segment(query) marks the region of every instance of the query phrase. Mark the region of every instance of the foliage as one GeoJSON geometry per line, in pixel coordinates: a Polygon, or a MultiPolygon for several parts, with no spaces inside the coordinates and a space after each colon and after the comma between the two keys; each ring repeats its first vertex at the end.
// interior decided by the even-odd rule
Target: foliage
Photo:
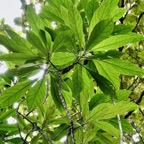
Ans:
{"type": "Polygon", "coordinates": [[[8,53],[1,53],[0,60],[5,62],[8,66],[8,70],[0,75],[0,143],[28,143],[59,144],[61,139],[66,137],[66,143],[87,144],[115,144],[124,141],[129,142],[128,136],[134,134],[135,130],[140,136],[139,142],[143,142],[142,135],[144,135],[144,128],[140,134],[136,126],[143,118],[143,101],[142,103],[143,92],[139,97],[135,93],[137,89],[141,91],[141,86],[136,85],[142,85],[142,79],[144,75],[143,67],[143,28],[141,20],[143,13],[143,8],[138,0],[127,8],[129,3],[123,1],[113,0],[80,0],[47,0],[41,3],[42,7],[40,14],[36,14],[33,4],[27,5],[23,2],[25,15],[23,15],[24,21],[21,22],[23,29],[24,37],[18,34],[10,27],[0,24],[3,30],[0,35],[0,44],[7,48],[8,53]],[[137,21],[134,18],[133,8],[139,8],[137,14],[139,17],[137,21]],[[7,119],[12,116],[17,122],[14,124],[8,124],[7,119]],[[137,121],[133,116],[139,116],[139,109],[142,115],[137,121]],[[131,117],[131,124],[127,119],[131,117]],[[129,15],[128,10],[133,10],[129,15]],[[134,60],[135,54],[138,58],[134,60]],[[132,102],[134,98],[138,100],[132,102]],[[15,107],[16,103],[19,106],[15,107]],[[141,106],[137,106],[141,103],[141,106]]]}

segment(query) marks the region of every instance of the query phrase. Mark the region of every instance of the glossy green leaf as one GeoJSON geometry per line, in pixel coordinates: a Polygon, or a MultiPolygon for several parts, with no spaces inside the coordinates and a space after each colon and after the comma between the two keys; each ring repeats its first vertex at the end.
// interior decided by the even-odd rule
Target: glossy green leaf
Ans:
{"type": "Polygon", "coordinates": [[[39,56],[35,55],[28,54],[16,53],[7,53],[9,54],[5,54],[0,56],[0,60],[9,61],[21,61],[32,60],[36,60],[41,59],[39,56]]]}
{"type": "Polygon", "coordinates": [[[90,101],[89,104],[89,109],[91,110],[97,106],[98,104],[105,103],[110,101],[110,98],[106,96],[106,95],[102,93],[97,93],[99,94],[94,95],[90,101]]]}
{"type": "Polygon", "coordinates": [[[92,129],[85,132],[87,133],[84,135],[83,143],[86,144],[93,139],[96,135],[96,129],[92,129]]]}
{"type": "Polygon", "coordinates": [[[111,36],[111,37],[104,40],[98,44],[94,46],[91,50],[96,51],[105,51],[114,49],[118,48],[127,44],[134,43],[138,42],[144,39],[144,37],[141,36],[137,34],[129,33],[130,34],[123,35],[119,35],[111,36]]]}
{"type": "Polygon", "coordinates": [[[103,20],[98,23],[94,28],[89,38],[87,49],[91,49],[92,48],[100,42],[105,39],[109,37],[108,36],[112,33],[114,25],[112,19],[106,19],[108,20],[103,20]]]}
{"type": "Polygon", "coordinates": [[[47,0],[50,5],[58,9],[61,7],[59,6],[65,6],[63,7],[70,8],[68,7],[72,6],[72,1],[70,0],[59,0],[61,1],[57,0],[53,1],[54,0],[47,0]]]}
{"type": "Polygon", "coordinates": [[[137,109],[138,107],[137,105],[131,102],[123,101],[119,101],[121,102],[116,103],[116,106],[112,104],[108,103],[104,103],[100,104],[93,109],[89,114],[88,119],[88,121],[92,122],[96,120],[100,120],[109,119],[114,117],[118,114],[123,114],[127,112],[128,111],[137,109]]]}
{"type": "Polygon", "coordinates": [[[131,32],[132,28],[130,25],[118,24],[120,25],[116,25],[115,24],[114,29],[112,33],[112,35],[126,34],[130,32],[131,32]]]}
{"type": "Polygon", "coordinates": [[[0,35],[0,44],[1,44],[6,47],[9,51],[16,52],[18,50],[14,49],[13,45],[14,45],[13,41],[11,39],[4,35],[0,35]]]}
{"type": "Polygon", "coordinates": [[[51,76],[51,87],[50,88],[52,97],[54,102],[58,109],[62,112],[64,111],[63,105],[60,98],[58,90],[59,89],[58,82],[58,78],[56,77],[51,76]]]}
{"type": "Polygon", "coordinates": [[[119,100],[128,100],[129,95],[130,97],[131,91],[129,90],[118,90],[116,93],[118,101],[119,100]]]}
{"type": "Polygon", "coordinates": [[[1,113],[0,117],[0,121],[4,121],[5,120],[11,116],[15,115],[16,111],[15,109],[11,109],[3,113],[1,113]]]}
{"type": "MultiPolygon", "coordinates": [[[[85,10],[87,17],[89,21],[90,22],[92,18],[94,13],[98,7],[99,5],[99,4],[97,0],[89,0],[91,1],[85,0],[87,1],[88,1],[85,5],[85,10]]],[[[83,0],[83,1],[84,1],[84,0],[83,0]]]]}
{"type": "Polygon", "coordinates": [[[73,97],[77,98],[82,90],[83,89],[83,85],[82,72],[82,67],[80,65],[76,65],[74,72],[72,76],[73,85],[73,89],[72,94],[73,92],[73,97]]]}
{"type": "Polygon", "coordinates": [[[20,144],[23,142],[21,138],[15,137],[17,138],[12,138],[5,141],[9,143],[9,142],[13,144],[17,144],[15,143],[20,144]]]}
{"type": "Polygon", "coordinates": [[[17,125],[4,124],[0,124],[0,130],[7,131],[13,131],[18,129],[17,125]]]}
{"type": "Polygon", "coordinates": [[[34,55],[36,54],[32,51],[31,47],[31,43],[30,45],[27,40],[16,33],[14,31],[10,30],[6,30],[6,31],[11,38],[14,44],[13,46],[14,48],[15,49],[19,52],[21,53],[34,55]]]}
{"type": "Polygon", "coordinates": [[[45,46],[43,44],[40,39],[36,34],[31,31],[28,31],[27,34],[27,40],[40,52],[44,54],[42,55],[47,55],[47,51],[45,46]]]}
{"type": "Polygon", "coordinates": [[[81,142],[82,144],[83,136],[83,128],[81,127],[77,129],[75,133],[76,142],[80,144],[81,142]]]}
{"type": "MultiPolygon", "coordinates": [[[[134,64],[133,64],[130,62],[125,60],[115,59],[108,59],[104,60],[94,60],[95,63],[100,74],[101,74],[108,79],[113,79],[114,75],[120,76],[119,75],[121,74],[135,76],[135,75],[142,76],[144,75],[144,71],[140,68],[134,64]],[[113,69],[113,71],[109,71],[109,69],[113,69]],[[112,76],[113,73],[113,78],[112,76]]],[[[114,81],[115,80],[111,81],[114,82],[114,81]]]]}
{"type": "Polygon", "coordinates": [[[53,51],[57,51],[69,41],[72,39],[72,34],[71,36],[72,31],[68,31],[70,30],[63,32],[57,35],[57,36],[54,42],[53,47],[53,51]]]}
{"type": "MultiPolygon", "coordinates": [[[[122,128],[124,132],[133,132],[134,130],[132,126],[127,120],[122,117],[120,117],[122,128]]],[[[114,118],[110,120],[109,123],[110,123],[115,127],[118,129],[119,128],[118,123],[118,119],[116,118],[114,118]]]]}
{"type": "Polygon", "coordinates": [[[56,52],[52,54],[51,58],[51,62],[55,65],[63,65],[68,64],[74,61],[75,59],[75,55],[73,53],[63,52],[56,52]]]}
{"type": "Polygon", "coordinates": [[[58,22],[63,23],[64,23],[62,18],[62,14],[60,13],[59,9],[56,8],[49,5],[50,6],[46,6],[42,8],[42,13],[41,17],[45,19],[45,18],[49,20],[58,22]]]}
{"type": "Polygon", "coordinates": [[[36,83],[29,91],[27,95],[26,100],[28,105],[29,111],[30,111],[35,108],[41,105],[44,100],[44,99],[46,96],[46,87],[45,78],[43,78],[37,82],[36,83]]]}
{"type": "Polygon", "coordinates": [[[116,128],[111,124],[107,122],[103,121],[93,121],[93,125],[94,124],[99,128],[112,135],[112,136],[119,137],[119,130],[116,128]]]}
{"type": "Polygon", "coordinates": [[[103,0],[101,4],[98,9],[97,9],[93,15],[92,20],[91,18],[90,29],[90,33],[91,33],[96,24],[103,20],[108,19],[112,19],[113,17],[113,12],[116,7],[117,7],[118,1],[119,0],[103,0]]]}
{"type": "Polygon", "coordinates": [[[126,11],[126,8],[122,8],[116,7],[117,8],[113,9],[112,17],[114,22],[118,20],[122,17],[123,17],[126,11]]]}
{"type": "Polygon", "coordinates": [[[73,31],[75,36],[79,42],[80,46],[83,47],[85,43],[84,40],[85,42],[84,38],[83,29],[83,22],[80,14],[78,10],[74,7],[74,6],[69,9],[69,14],[70,26],[73,31]]]}
{"type": "Polygon", "coordinates": [[[27,9],[27,15],[26,15],[28,23],[29,23],[33,30],[34,30],[37,34],[39,30],[42,29],[43,29],[43,23],[39,16],[35,13],[34,9],[30,6],[28,6],[27,9]]]}
{"type": "Polygon", "coordinates": [[[87,69],[87,70],[94,79],[100,88],[106,95],[115,96],[115,89],[111,82],[109,81],[104,77],[98,73],[93,71],[94,70],[92,70],[88,68],[87,69]]]}
{"type": "Polygon", "coordinates": [[[33,83],[33,81],[29,81],[31,80],[23,82],[17,84],[17,85],[14,86],[9,88],[2,93],[2,96],[0,96],[0,103],[1,107],[5,107],[9,106],[13,104],[21,99],[21,97],[23,97],[28,89],[30,88],[33,83]]]}

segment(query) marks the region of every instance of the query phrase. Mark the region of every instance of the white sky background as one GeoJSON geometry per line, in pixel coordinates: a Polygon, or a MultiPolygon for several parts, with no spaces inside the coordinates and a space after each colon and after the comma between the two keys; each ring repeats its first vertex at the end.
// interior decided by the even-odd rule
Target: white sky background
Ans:
{"type": "Polygon", "coordinates": [[[15,28],[15,25],[13,21],[15,17],[20,17],[21,15],[21,4],[20,0],[0,0],[0,19],[3,18],[5,18],[5,23],[15,28]]]}

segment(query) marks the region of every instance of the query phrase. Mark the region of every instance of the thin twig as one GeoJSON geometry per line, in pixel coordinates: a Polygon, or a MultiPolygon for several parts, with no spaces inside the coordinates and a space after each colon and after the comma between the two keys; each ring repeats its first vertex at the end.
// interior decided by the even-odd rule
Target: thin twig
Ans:
{"type": "Polygon", "coordinates": [[[133,127],[136,131],[139,136],[139,138],[140,138],[142,143],[144,144],[144,141],[141,135],[139,130],[137,128],[136,124],[132,121],[131,123],[133,127]]]}
{"type": "Polygon", "coordinates": [[[61,71],[58,71],[58,91],[59,97],[62,103],[65,110],[66,110],[66,114],[69,120],[70,124],[70,131],[72,138],[72,140],[73,144],[75,144],[75,140],[74,133],[73,121],[71,115],[68,110],[67,106],[64,99],[62,95],[62,82],[61,75],[61,71]]]}
{"type": "Polygon", "coordinates": [[[143,12],[139,15],[135,28],[131,31],[134,32],[135,32],[136,28],[137,30],[137,26],[138,26],[141,19],[144,14],[144,12],[143,12]]]}
{"type": "Polygon", "coordinates": [[[38,126],[37,127],[37,123],[35,122],[30,121],[27,117],[23,115],[19,112],[19,116],[20,115],[30,123],[32,123],[30,124],[34,127],[32,128],[35,129],[47,140],[52,144],[54,144],[50,138],[45,134],[44,133],[42,129],[38,126]]]}
{"type": "MultiPolygon", "coordinates": [[[[120,144],[123,144],[123,132],[121,122],[120,116],[121,115],[117,114],[117,118],[120,132],[120,144]]],[[[114,100],[115,99],[110,98],[112,99],[112,103],[116,106],[116,104],[114,100]]]]}
{"type": "Polygon", "coordinates": [[[16,122],[17,125],[20,137],[22,139],[23,143],[24,144],[28,144],[28,143],[23,137],[21,133],[21,131],[18,118],[19,114],[19,110],[20,106],[25,99],[23,99],[18,105],[17,109],[16,110],[16,116],[17,124],[16,122]]]}

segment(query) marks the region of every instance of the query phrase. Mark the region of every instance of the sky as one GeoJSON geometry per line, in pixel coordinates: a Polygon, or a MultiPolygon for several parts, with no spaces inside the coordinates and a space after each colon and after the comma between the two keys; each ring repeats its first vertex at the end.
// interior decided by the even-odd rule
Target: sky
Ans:
{"type": "Polygon", "coordinates": [[[21,4],[20,0],[0,0],[0,19],[3,18],[5,18],[5,23],[11,25],[9,26],[15,27],[14,23],[13,21],[15,17],[17,17],[21,16],[21,4]]]}

